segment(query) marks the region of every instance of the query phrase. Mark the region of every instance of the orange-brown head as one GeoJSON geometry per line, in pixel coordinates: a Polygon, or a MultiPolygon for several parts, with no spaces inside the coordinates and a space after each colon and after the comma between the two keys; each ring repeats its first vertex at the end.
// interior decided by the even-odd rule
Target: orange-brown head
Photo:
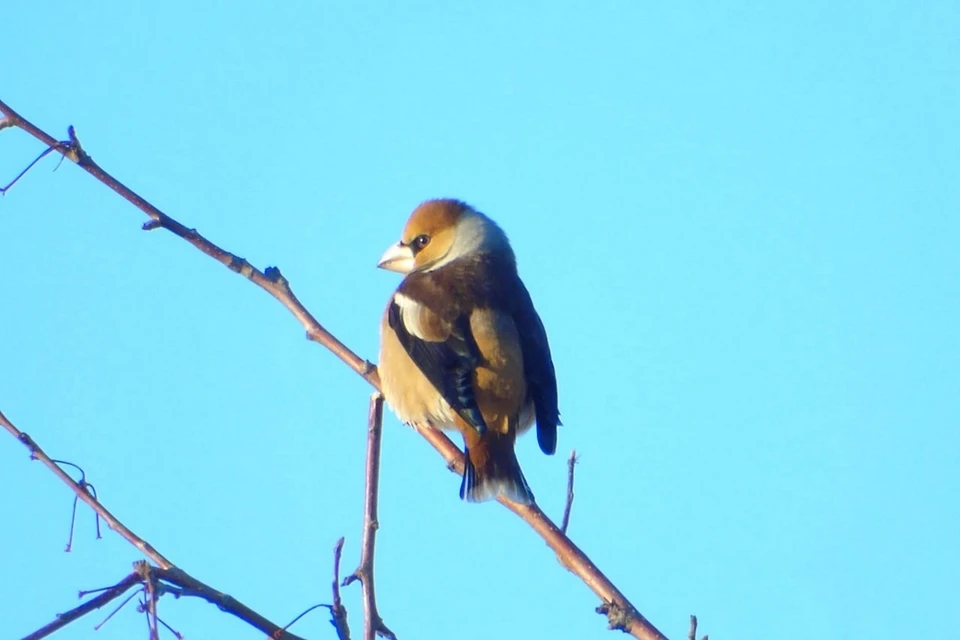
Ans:
{"type": "Polygon", "coordinates": [[[377,267],[405,274],[417,271],[432,271],[460,258],[468,257],[482,251],[507,251],[512,258],[512,252],[505,234],[494,222],[465,203],[455,199],[437,199],[424,202],[415,209],[406,223],[400,242],[388,248],[379,261],[377,267]]]}

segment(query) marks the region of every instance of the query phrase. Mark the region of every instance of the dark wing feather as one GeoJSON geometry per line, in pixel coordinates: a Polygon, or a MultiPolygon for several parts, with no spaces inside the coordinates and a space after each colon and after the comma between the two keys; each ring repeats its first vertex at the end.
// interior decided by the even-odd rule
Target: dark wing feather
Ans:
{"type": "Polygon", "coordinates": [[[450,406],[479,434],[483,434],[487,427],[476,402],[473,386],[474,372],[480,361],[479,351],[470,329],[468,317],[461,315],[456,319],[446,341],[438,342],[424,340],[410,333],[404,323],[399,305],[394,300],[389,308],[388,323],[409,356],[450,406]]]}
{"type": "Polygon", "coordinates": [[[545,454],[555,454],[557,443],[557,428],[561,423],[559,414],[556,376],[545,329],[534,307],[528,291],[522,283],[519,283],[513,317],[519,331],[524,362],[524,373],[527,381],[528,391],[534,403],[537,427],[538,444],[545,454]]]}

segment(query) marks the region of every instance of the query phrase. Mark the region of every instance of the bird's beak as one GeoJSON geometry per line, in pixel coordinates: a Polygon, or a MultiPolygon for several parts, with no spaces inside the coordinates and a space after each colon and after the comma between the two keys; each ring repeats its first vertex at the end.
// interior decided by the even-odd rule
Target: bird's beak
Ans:
{"type": "Polygon", "coordinates": [[[413,270],[414,266],[414,258],[412,249],[408,246],[399,243],[388,248],[378,262],[377,267],[383,269],[405,274],[413,270]]]}

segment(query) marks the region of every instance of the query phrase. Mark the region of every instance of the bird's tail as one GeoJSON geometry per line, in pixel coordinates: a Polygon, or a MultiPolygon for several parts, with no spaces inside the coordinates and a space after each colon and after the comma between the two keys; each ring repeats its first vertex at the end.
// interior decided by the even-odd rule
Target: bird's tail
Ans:
{"type": "Polygon", "coordinates": [[[460,497],[469,502],[479,502],[494,499],[501,494],[513,501],[523,504],[533,504],[535,500],[532,492],[522,472],[514,450],[515,435],[502,434],[488,430],[478,441],[471,444],[466,449],[464,472],[460,490],[460,497]]]}

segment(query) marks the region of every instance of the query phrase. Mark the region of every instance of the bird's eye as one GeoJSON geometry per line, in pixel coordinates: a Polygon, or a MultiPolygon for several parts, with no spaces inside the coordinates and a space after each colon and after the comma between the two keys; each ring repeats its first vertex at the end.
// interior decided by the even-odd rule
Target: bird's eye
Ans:
{"type": "Polygon", "coordinates": [[[414,251],[417,252],[421,250],[428,245],[430,241],[430,237],[426,234],[422,234],[415,237],[411,243],[411,245],[414,251]]]}

